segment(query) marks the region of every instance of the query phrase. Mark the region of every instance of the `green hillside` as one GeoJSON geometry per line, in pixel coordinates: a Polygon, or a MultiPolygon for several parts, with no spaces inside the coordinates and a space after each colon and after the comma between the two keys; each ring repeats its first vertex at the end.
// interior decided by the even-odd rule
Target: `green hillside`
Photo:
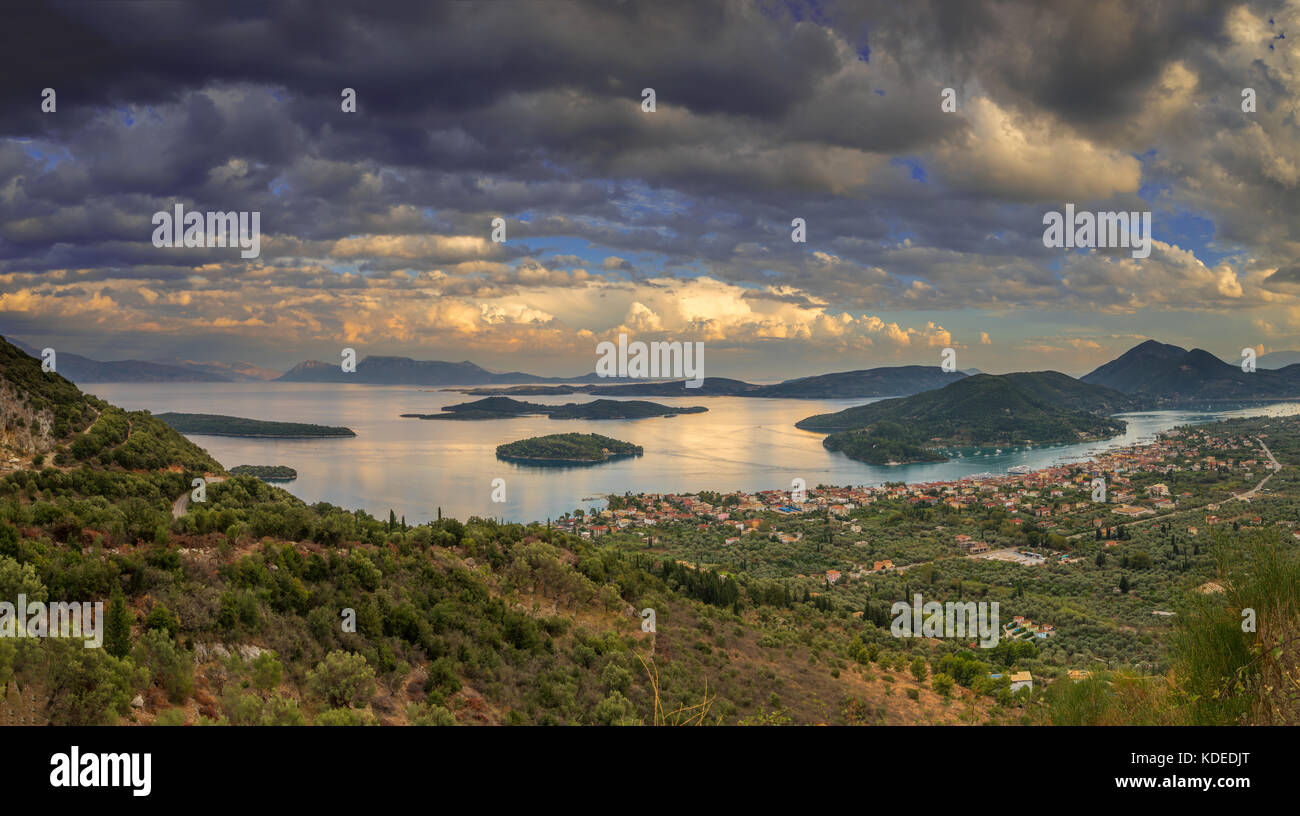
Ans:
{"type": "Polygon", "coordinates": [[[1090,384],[1056,371],[1010,373],[997,376],[1017,386],[1027,393],[1042,401],[1060,408],[1108,414],[1141,409],[1143,405],[1140,399],[1132,397],[1118,390],[1100,385],[1090,384]]]}
{"type": "Polygon", "coordinates": [[[0,339],[0,376],[17,394],[26,395],[25,404],[35,412],[49,411],[53,419],[52,432],[55,439],[62,439],[72,432],[83,430],[106,404],[82,392],[68,380],[56,373],[42,371],[41,362],[7,341],[0,339]]]}
{"type": "MultiPolygon", "coordinates": [[[[542,523],[525,525],[445,518],[415,526],[321,503],[310,505],[248,474],[208,481],[205,500],[173,511],[197,475],[227,476],[202,450],[147,412],[126,412],[83,394],[0,342],[8,403],[48,402],[70,426],[50,451],[60,463],[28,466],[0,477],[0,596],[105,602],[107,612],[102,649],[64,638],[0,638],[0,677],[22,690],[50,724],[578,724],[913,723],[957,720],[935,691],[901,673],[896,686],[917,696],[896,700],[882,682],[853,669],[862,624],[849,617],[831,617],[770,581],[740,583],[732,576],[585,540],[542,523]],[[656,610],[657,631],[642,631],[640,609],[656,610]]],[[[984,719],[992,703],[980,702],[973,715],[984,719]]]]}
{"type": "Polygon", "coordinates": [[[1096,389],[1083,383],[1066,384],[1055,371],[1001,376],[981,374],[968,377],[935,391],[853,407],[840,412],[809,417],[795,424],[800,428],[829,434],[823,445],[868,462],[934,461],[933,455],[924,455],[919,446],[977,446],[1070,442],[1108,437],[1123,432],[1124,422],[1066,405],[1103,406],[1115,401],[1108,389],[1096,389]]]}
{"type": "Polygon", "coordinates": [[[4,416],[6,448],[29,462],[35,468],[53,466],[64,480],[90,481],[90,469],[132,473],[121,480],[133,486],[123,490],[134,490],[142,480],[156,483],[161,479],[179,483],[184,472],[221,473],[223,468],[199,448],[147,411],[127,412],[85,393],[56,373],[41,371],[41,361],[0,339],[0,378],[5,386],[0,406],[4,416]],[[141,474],[145,471],[166,471],[162,474],[141,474]],[[32,433],[38,427],[44,432],[32,433]]]}
{"type": "Polygon", "coordinates": [[[899,422],[882,420],[866,428],[843,431],[828,436],[824,443],[826,449],[843,453],[853,459],[870,464],[880,465],[922,462],[944,461],[948,458],[926,448],[921,437],[899,422]]]}

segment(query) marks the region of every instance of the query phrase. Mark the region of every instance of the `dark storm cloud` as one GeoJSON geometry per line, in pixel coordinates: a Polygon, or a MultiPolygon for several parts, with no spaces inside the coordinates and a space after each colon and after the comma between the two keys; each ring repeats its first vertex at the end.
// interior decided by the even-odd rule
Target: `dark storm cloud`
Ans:
{"type": "Polygon", "coordinates": [[[1264,280],[1264,287],[1274,291],[1282,292],[1293,291],[1300,287],[1300,265],[1292,265],[1284,268],[1280,268],[1264,280]]]}
{"type": "MultiPolygon", "coordinates": [[[[10,289],[59,270],[77,270],[81,281],[152,281],[159,292],[189,292],[195,279],[274,282],[304,291],[406,289],[416,300],[420,281],[447,296],[488,298],[540,286],[583,288],[591,279],[559,272],[577,268],[635,282],[683,269],[758,288],[743,297],[804,307],[941,309],[1070,301],[1060,256],[1041,245],[1042,210],[1091,197],[1125,209],[1145,209],[1137,183],[1171,191],[1163,206],[1213,214],[1217,240],[1292,259],[1298,183],[1279,128],[1295,129],[1279,102],[1296,88],[1284,65],[1230,53],[1229,18],[1243,5],[1229,2],[932,2],[808,3],[690,2],[265,4],[61,3],[11,10],[0,70],[0,269],[10,289]],[[224,249],[158,250],[149,243],[151,214],[180,202],[190,209],[259,210],[264,236],[261,273],[224,249]],[[1252,81],[1277,117],[1242,118],[1235,94],[1252,81]],[[508,244],[488,246],[489,222],[500,215],[508,221],[508,244]],[[58,90],[58,114],[39,113],[43,87],[58,90]],[[807,219],[808,244],[789,241],[793,217],[807,219]],[[958,115],[939,109],[945,86],[959,91],[958,115]],[[344,87],[357,90],[357,114],[339,110],[344,87]],[[657,92],[657,112],[640,110],[643,87],[657,92]],[[591,258],[574,256],[575,241],[598,248],[591,258]]],[[[1108,259],[1094,259],[1069,276],[1097,309],[1132,304],[1145,279],[1108,259]]],[[[1168,294],[1206,300],[1197,285],[1168,294]]],[[[1182,259],[1169,266],[1213,277],[1182,259]]],[[[1258,18],[1276,4],[1250,5],[1258,18]]]]}
{"type": "MultiPolygon", "coordinates": [[[[12,45],[6,60],[31,81],[68,88],[72,104],[109,105],[128,100],[147,105],[175,100],[181,88],[202,86],[215,79],[290,88],[299,95],[337,100],[341,86],[357,87],[366,113],[401,118],[422,110],[465,111],[489,106],[505,95],[565,86],[598,95],[637,97],[649,78],[667,96],[698,111],[772,117],[804,98],[808,86],[837,66],[831,32],[816,25],[777,26],[755,5],[704,3],[369,3],[363,6],[278,3],[184,5],[67,3],[18,11],[9,22],[12,45]]],[[[4,101],[19,109],[26,95],[11,83],[4,101]]],[[[27,117],[27,132],[43,130],[39,117],[27,117]]]]}
{"type": "Polygon", "coordinates": [[[1200,53],[1211,45],[1221,44],[1226,11],[1241,3],[1230,0],[1150,0],[1138,3],[1121,0],[1065,0],[1051,3],[1005,2],[956,3],[943,0],[920,0],[903,4],[835,4],[836,13],[847,20],[871,23],[876,45],[913,58],[919,63],[938,63],[955,79],[974,77],[1004,98],[1019,100],[1025,106],[1053,111],[1079,127],[1103,127],[1138,111],[1142,95],[1171,61],[1200,53]]]}

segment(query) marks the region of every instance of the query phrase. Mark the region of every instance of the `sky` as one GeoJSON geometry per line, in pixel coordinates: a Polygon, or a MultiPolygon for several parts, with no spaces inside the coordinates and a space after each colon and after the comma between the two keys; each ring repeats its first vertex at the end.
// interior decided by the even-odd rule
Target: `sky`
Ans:
{"type": "Polygon", "coordinates": [[[594,370],[598,342],[618,338],[704,342],[706,374],[764,381],[884,365],[935,364],[950,346],[961,369],[1089,371],[1149,337],[1235,360],[1246,345],[1264,352],[1300,348],[1300,56],[1300,0],[1285,2],[778,2],[599,2],[69,4],[6,11],[7,46],[0,58],[0,334],[100,359],[243,360],[283,370],[304,359],[339,360],[340,350],[473,362],[491,369],[569,376],[594,370]],[[1090,212],[1152,212],[1152,252],[1044,247],[1044,215],[1070,204],[1090,212]],[[260,212],[260,256],[245,259],[236,247],[155,247],[153,215],[179,204],[187,211],[260,212]],[[793,219],[805,221],[806,242],[791,241],[793,219]],[[492,241],[494,218],[505,220],[505,242],[492,241]],[[1245,88],[1254,90],[1255,110],[1242,110],[1245,88]]]}

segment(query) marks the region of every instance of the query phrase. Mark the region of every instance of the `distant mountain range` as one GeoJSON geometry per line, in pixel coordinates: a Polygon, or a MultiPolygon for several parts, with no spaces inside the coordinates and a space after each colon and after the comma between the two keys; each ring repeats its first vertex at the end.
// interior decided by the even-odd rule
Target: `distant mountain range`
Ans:
{"type": "Polygon", "coordinates": [[[173,358],[150,361],[156,364],[170,366],[214,375],[238,382],[257,382],[274,380],[281,376],[281,372],[263,368],[251,363],[239,361],[232,363],[213,361],[193,361],[173,358]]]}
{"type": "Polygon", "coordinates": [[[729,378],[705,377],[699,388],[687,388],[685,380],[655,382],[639,381],[621,384],[569,386],[520,386],[503,389],[466,389],[466,393],[477,395],[529,395],[586,393],[605,397],[676,396],[695,397],[718,396],[736,396],[762,398],[830,399],[904,396],[941,387],[969,375],[963,372],[945,372],[938,366],[897,366],[826,374],[799,378],[768,385],[754,384],[729,378]]]}
{"type": "MultiPolygon", "coordinates": [[[[947,373],[937,366],[904,365],[863,369],[796,378],[773,384],[757,384],[724,377],[705,377],[699,388],[687,388],[685,380],[610,379],[592,372],[573,377],[545,377],[517,371],[494,372],[469,361],[452,362],[393,356],[368,356],[359,361],[355,372],[344,373],[337,362],[304,361],[283,374],[249,363],[166,359],[101,361],[59,349],[57,359],[58,372],[73,382],[306,382],[396,385],[457,389],[477,396],[589,394],[609,398],[738,396],[761,398],[825,399],[864,399],[908,396],[937,389],[981,373],[974,369],[947,373]]],[[[1020,382],[1039,398],[1100,413],[1168,407],[1235,404],[1300,398],[1300,351],[1280,351],[1258,356],[1256,372],[1242,372],[1239,361],[1225,361],[1204,350],[1182,348],[1149,339],[1077,380],[1055,372],[1032,372],[1033,379],[1020,382]],[[1075,405],[1083,395],[1068,385],[1079,382],[1102,386],[1128,397],[1086,395],[1097,404],[1075,405]]],[[[14,345],[38,359],[41,350],[10,338],[14,345]]],[[[997,375],[1023,378],[1030,374],[997,375]]]]}
{"type": "Polygon", "coordinates": [[[1259,367],[1253,372],[1244,372],[1239,364],[1229,364],[1203,349],[1186,350],[1180,347],[1148,340],[1081,378],[1082,382],[1109,387],[1141,399],[1145,406],[1150,408],[1213,403],[1233,403],[1300,398],[1300,363],[1272,370],[1259,367]]]}
{"type": "Polygon", "coordinates": [[[774,385],[760,386],[757,392],[750,395],[772,398],[809,398],[824,399],[904,396],[943,387],[968,376],[962,372],[946,372],[937,366],[910,365],[869,369],[819,375],[789,380],[774,385]]]}
{"type": "MultiPolygon", "coordinates": [[[[146,361],[133,359],[110,361],[100,361],[66,351],[56,349],[55,365],[58,373],[73,382],[220,382],[263,381],[277,377],[278,373],[248,363],[200,362],[176,359],[146,361]]],[[[6,338],[15,346],[32,357],[41,358],[41,350],[12,338],[6,338]]]]}
{"type": "MultiPolygon", "coordinates": [[[[300,363],[276,379],[287,382],[330,382],[384,385],[406,385],[432,387],[524,384],[619,382],[644,382],[639,379],[604,379],[593,372],[573,377],[546,377],[516,371],[501,373],[491,371],[469,361],[453,362],[416,360],[408,357],[388,356],[368,356],[358,361],[355,372],[344,372],[340,364],[311,360],[300,363]]],[[[546,393],[570,393],[566,391],[547,391],[546,393]]]]}
{"type": "Polygon", "coordinates": [[[391,356],[368,356],[359,361],[354,372],[344,372],[339,362],[329,363],[311,359],[297,365],[276,379],[283,382],[327,382],[392,385],[437,386],[545,382],[562,382],[566,380],[544,378],[518,372],[494,373],[471,362],[419,361],[411,358],[391,356]]]}
{"type": "Polygon", "coordinates": [[[371,356],[358,362],[355,373],[344,373],[339,364],[311,361],[301,363],[277,379],[289,382],[329,382],[437,387],[456,386],[513,386],[500,388],[482,387],[463,388],[465,393],[480,396],[558,395],[584,393],[605,397],[726,396],[820,399],[902,396],[936,388],[968,375],[962,372],[949,373],[936,366],[902,366],[840,372],[794,379],[765,386],[728,378],[705,377],[698,388],[687,388],[685,380],[652,381],[632,378],[612,379],[590,373],[574,377],[542,377],[521,372],[495,373],[470,362],[420,361],[404,357],[371,356]]]}
{"type": "MultiPolygon", "coordinates": [[[[1258,356],[1256,362],[1257,369],[1267,369],[1274,370],[1300,363],[1300,351],[1283,350],[1268,353],[1258,356]]],[[[1228,364],[1239,366],[1242,361],[1238,359],[1225,360],[1228,364]]]]}
{"type": "MultiPolygon", "coordinates": [[[[443,387],[460,386],[467,393],[482,396],[586,393],[608,397],[673,396],[734,396],[821,399],[903,396],[937,388],[968,375],[964,372],[945,372],[937,366],[897,366],[824,374],[762,385],[721,377],[706,377],[699,388],[685,388],[685,380],[654,381],[637,378],[604,378],[592,372],[572,377],[548,377],[519,372],[493,372],[469,361],[451,362],[392,356],[367,356],[357,363],[356,372],[344,372],[338,363],[308,359],[282,374],[245,362],[233,363],[176,359],[100,361],[61,350],[57,357],[58,372],[74,382],[306,382],[443,387]]],[[[14,344],[30,355],[39,358],[41,350],[14,340],[14,344]]]]}
{"type": "MultiPolygon", "coordinates": [[[[97,382],[230,382],[232,378],[213,372],[189,367],[132,359],[113,361],[99,361],[66,351],[56,349],[55,362],[56,372],[71,381],[84,383],[97,382]]],[[[41,350],[10,338],[14,345],[32,357],[41,358],[41,350]]]]}

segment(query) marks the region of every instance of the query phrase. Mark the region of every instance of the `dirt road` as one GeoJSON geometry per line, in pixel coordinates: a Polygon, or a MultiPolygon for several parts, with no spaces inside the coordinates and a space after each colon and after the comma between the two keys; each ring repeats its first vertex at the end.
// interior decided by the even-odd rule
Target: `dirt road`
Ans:
{"type": "Polygon", "coordinates": [[[1248,491],[1232,496],[1229,500],[1234,499],[1238,499],[1249,502],[1258,492],[1272,477],[1282,467],[1265,444],[1262,438],[1257,438],[1270,461],[1269,469],[1270,473],[1263,478],[1255,487],[1248,491]]]}
{"type": "MultiPolygon", "coordinates": [[[[191,499],[192,490],[186,490],[182,495],[175,500],[172,510],[173,519],[182,517],[188,510],[191,499]]],[[[204,476],[207,485],[218,483],[225,480],[225,477],[213,476],[204,476]]]]}

